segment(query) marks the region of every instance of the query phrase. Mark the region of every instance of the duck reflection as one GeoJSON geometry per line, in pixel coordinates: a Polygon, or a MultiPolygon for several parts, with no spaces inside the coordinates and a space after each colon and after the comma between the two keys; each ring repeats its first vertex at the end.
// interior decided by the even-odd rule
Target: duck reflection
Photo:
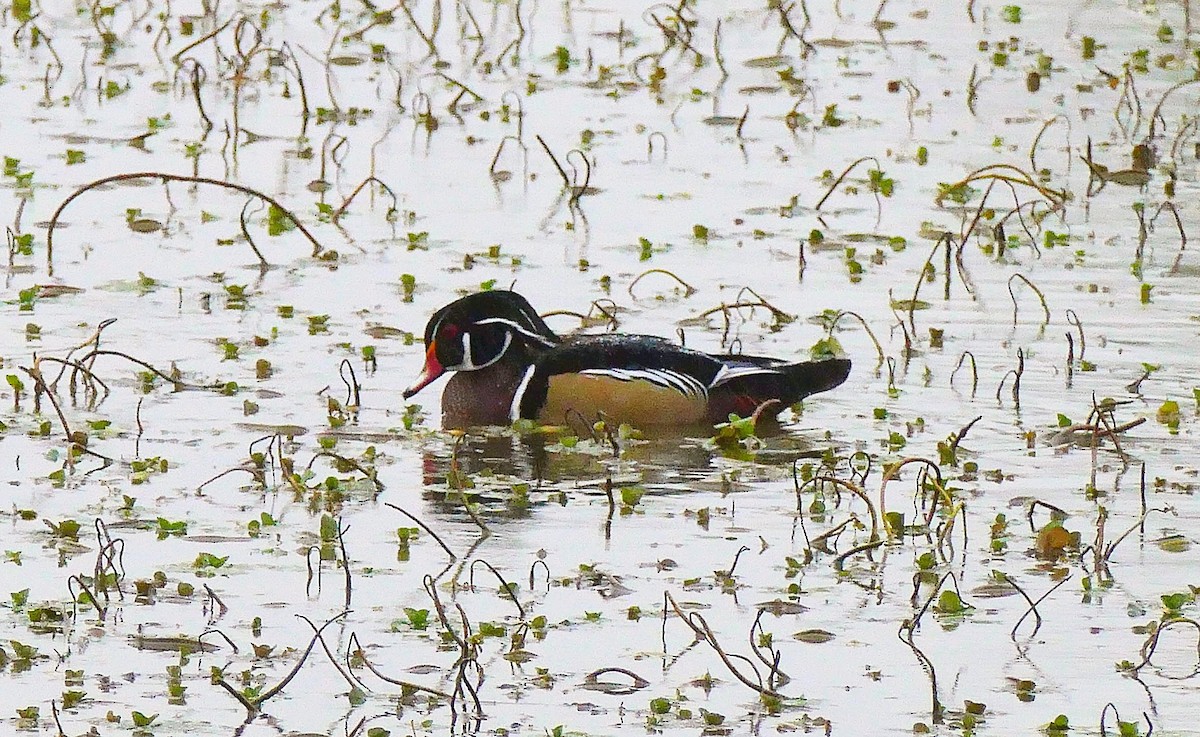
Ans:
{"type": "Polygon", "coordinates": [[[790,429],[765,439],[744,457],[755,464],[740,465],[727,463],[728,450],[715,446],[705,434],[662,433],[636,439],[581,438],[543,433],[518,434],[507,428],[477,428],[457,436],[443,436],[443,442],[427,444],[422,454],[422,497],[438,516],[467,519],[464,494],[487,521],[528,518],[540,505],[566,503],[566,495],[613,496],[619,505],[623,487],[639,487],[643,493],[655,495],[685,494],[697,491],[739,492],[749,488],[742,477],[779,476],[797,459],[818,459],[829,445],[824,432],[790,429]]]}

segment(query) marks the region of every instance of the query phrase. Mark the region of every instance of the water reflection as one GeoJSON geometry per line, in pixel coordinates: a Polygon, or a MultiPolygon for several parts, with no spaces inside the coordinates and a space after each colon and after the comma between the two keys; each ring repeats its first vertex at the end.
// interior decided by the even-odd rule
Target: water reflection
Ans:
{"type": "Polygon", "coordinates": [[[488,522],[528,518],[536,508],[548,504],[565,504],[570,494],[608,498],[618,507],[629,494],[672,495],[699,491],[733,493],[749,488],[748,482],[762,478],[790,476],[794,461],[818,461],[831,445],[824,432],[807,429],[786,429],[773,436],[751,442],[732,458],[702,435],[658,434],[634,440],[583,439],[549,434],[518,434],[506,428],[476,428],[452,442],[426,445],[422,453],[422,497],[436,515],[461,520],[468,516],[463,504],[464,494],[488,522]]]}

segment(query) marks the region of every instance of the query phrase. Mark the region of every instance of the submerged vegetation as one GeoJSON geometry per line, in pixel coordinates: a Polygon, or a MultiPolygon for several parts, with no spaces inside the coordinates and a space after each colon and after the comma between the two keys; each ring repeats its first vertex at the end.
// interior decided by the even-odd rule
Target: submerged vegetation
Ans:
{"type": "Polygon", "coordinates": [[[1200,508],[1194,445],[1200,408],[1200,368],[1191,349],[1200,315],[1191,235],[1200,221],[1200,48],[1193,3],[945,4],[758,2],[598,3],[471,0],[163,3],[12,0],[0,16],[0,83],[7,105],[0,194],[10,222],[0,349],[0,449],[9,501],[0,573],[0,723],[32,734],[239,734],[253,730],[350,735],[695,733],[1198,734],[1200,508]],[[785,412],[783,426],[736,414],[707,433],[658,436],[599,418],[458,432],[438,430],[434,390],[424,407],[399,398],[424,355],[420,332],[430,312],[459,294],[516,284],[559,330],[654,332],[711,352],[854,358],[848,384],[785,412]]]}

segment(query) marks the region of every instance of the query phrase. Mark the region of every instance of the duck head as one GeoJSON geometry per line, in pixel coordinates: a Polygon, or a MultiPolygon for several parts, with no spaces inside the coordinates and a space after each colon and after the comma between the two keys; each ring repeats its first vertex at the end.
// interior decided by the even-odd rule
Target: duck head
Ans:
{"type": "Polygon", "coordinates": [[[529,363],[538,352],[557,345],[559,340],[524,297],[512,291],[494,290],[469,295],[442,307],[430,318],[425,331],[426,358],[423,369],[416,381],[402,394],[406,400],[448,371],[476,371],[488,368],[508,357],[529,363]]]}

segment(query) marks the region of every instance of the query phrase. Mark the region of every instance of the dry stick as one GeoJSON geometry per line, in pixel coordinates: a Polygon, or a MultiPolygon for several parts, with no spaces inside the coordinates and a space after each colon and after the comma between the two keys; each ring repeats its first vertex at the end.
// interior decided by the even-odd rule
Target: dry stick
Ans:
{"type": "Polygon", "coordinates": [[[573,174],[569,188],[572,194],[568,200],[569,205],[577,204],[580,198],[587,192],[590,182],[592,171],[592,163],[587,157],[585,153],[578,149],[572,149],[564,156],[567,163],[572,166],[573,174]],[[571,154],[577,154],[582,159],[584,166],[584,180],[582,185],[577,185],[579,171],[571,159],[571,154]]]}
{"type": "Polygon", "coordinates": [[[317,459],[333,459],[342,465],[352,468],[360,473],[376,487],[376,493],[384,490],[383,482],[376,478],[377,472],[375,468],[364,468],[359,462],[342,455],[338,455],[331,450],[321,450],[313,454],[312,459],[308,460],[307,471],[312,471],[313,463],[317,463],[317,459]]]}
{"type": "Polygon", "coordinates": [[[300,99],[302,107],[302,116],[303,124],[301,130],[302,135],[306,128],[310,113],[306,88],[304,81],[303,74],[298,58],[287,41],[280,44],[279,51],[280,56],[285,54],[292,61],[292,70],[295,75],[300,92],[300,99]]]}
{"type": "Polygon", "coordinates": [[[508,135],[501,139],[489,168],[489,174],[494,182],[506,180],[508,172],[497,171],[498,163],[506,145],[510,140],[520,147],[522,153],[523,177],[524,181],[528,167],[528,147],[516,136],[508,135]]]}
{"type": "MultiPolygon", "coordinates": [[[[1007,181],[1003,183],[1010,189],[1015,206],[1006,212],[996,223],[997,239],[998,243],[997,256],[1002,256],[1006,244],[1005,239],[1001,237],[1004,231],[1002,226],[1015,214],[1023,231],[1029,240],[1029,245],[1034,249],[1036,257],[1041,258],[1041,250],[1037,244],[1037,238],[1031,230],[1022,212],[1027,206],[1030,210],[1031,217],[1037,219],[1036,206],[1044,201],[1040,198],[1021,202],[1013,184],[1007,181]]],[[[1047,214],[1054,211],[1050,209],[1047,214]]]]}
{"type": "MultiPolygon", "coordinates": [[[[1107,566],[1101,555],[1101,550],[1103,546],[1107,520],[1109,515],[1107,508],[1101,505],[1098,510],[1094,542],[1089,546],[1093,554],[1093,568],[1092,572],[1097,578],[1101,577],[1102,572],[1107,572],[1107,566]]],[[[1091,488],[1095,488],[1094,483],[1095,472],[1093,469],[1091,488]]],[[[1086,550],[1081,552],[1081,556],[1086,550]]]]}
{"type": "Polygon", "coordinates": [[[966,103],[968,110],[972,116],[976,116],[975,102],[978,95],[978,84],[977,80],[978,68],[978,64],[973,64],[971,72],[967,81],[967,86],[966,103]]]}
{"type": "Polygon", "coordinates": [[[499,581],[503,590],[512,601],[517,608],[522,622],[525,618],[525,610],[516,595],[512,585],[508,583],[499,571],[487,561],[481,558],[472,561],[469,570],[469,583],[473,588],[474,584],[474,572],[475,564],[481,563],[487,567],[499,581]]]}
{"type": "Polygon", "coordinates": [[[733,578],[736,567],[740,559],[741,553],[750,551],[749,547],[742,545],[736,553],[730,568],[725,575],[729,578],[733,578]]]}
{"type": "Polygon", "coordinates": [[[798,496],[808,485],[818,483],[816,482],[831,484],[836,488],[841,487],[859,497],[866,505],[870,514],[871,522],[871,535],[870,540],[873,542],[880,539],[878,515],[876,507],[864,490],[855,483],[827,475],[817,475],[805,482],[797,491],[798,496]]]}
{"type": "Polygon", "coordinates": [[[1173,215],[1180,237],[1180,248],[1175,260],[1169,273],[1173,275],[1177,273],[1187,244],[1187,237],[1182,222],[1175,204],[1169,201],[1165,201],[1159,206],[1150,222],[1150,226],[1153,227],[1157,219],[1164,209],[1169,209],[1173,215]]]}
{"type": "MultiPolygon", "coordinates": [[[[350,564],[345,545],[345,534],[351,528],[343,526],[340,516],[337,523],[337,537],[342,556],[345,584],[345,604],[344,609],[349,610],[351,605],[352,595],[352,576],[350,568],[350,564]]],[[[322,644],[324,647],[324,642],[322,639],[322,644]]]]}
{"type": "Polygon", "coordinates": [[[192,96],[204,125],[204,132],[201,137],[203,139],[211,132],[213,125],[204,108],[200,90],[201,86],[206,82],[207,73],[198,60],[192,57],[183,60],[181,67],[190,73],[191,80],[192,96]],[[188,62],[192,62],[189,68],[188,62]]]}
{"type": "MultiPolygon", "coordinates": [[[[1113,414],[1115,406],[1102,410],[1097,402],[1094,391],[1092,397],[1093,408],[1089,416],[1089,422],[1095,416],[1104,427],[1104,431],[1111,439],[1118,453],[1126,463],[1128,459],[1120,443],[1119,436],[1115,431],[1113,414]]],[[[1095,425],[1092,434],[1092,487],[1095,488],[1095,477],[1097,465],[1098,442],[1101,429],[1095,425]]],[[[1145,374],[1149,376],[1150,371],[1145,374]]],[[[1135,391],[1130,393],[1139,393],[1135,391]]]]}
{"type": "Polygon", "coordinates": [[[972,397],[976,392],[979,378],[976,364],[976,360],[972,352],[968,351],[963,351],[956,367],[952,372],[950,378],[950,384],[953,386],[954,377],[966,358],[970,356],[972,375],[972,397]]]}
{"type": "MultiPolygon", "coordinates": [[[[294,668],[275,686],[260,694],[252,700],[252,711],[257,712],[259,706],[282,691],[297,674],[319,639],[323,642],[321,635],[324,629],[338,620],[347,616],[349,612],[343,611],[327,621],[318,628],[308,618],[301,615],[296,615],[314,629],[314,634],[308,645],[300,656],[294,668]]],[[[219,678],[217,683],[224,683],[224,678],[219,678]]]]}
{"type": "Polygon", "coordinates": [[[1191,626],[1197,630],[1197,657],[1200,658],[1200,622],[1190,618],[1176,617],[1163,623],[1152,632],[1142,646],[1141,651],[1143,661],[1132,669],[1135,673],[1145,666],[1149,664],[1158,644],[1162,632],[1173,626],[1182,624],[1191,626]]]}
{"type": "MultiPolygon", "coordinates": [[[[910,332],[910,326],[905,324],[905,321],[897,310],[898,302],[895,298],[892,290],[889,286],[888,293],[888,306],[897,322],[897,326],[901,329],[904,336],[904,348],[902,352],[907,367],[909,361],[914,354],[913,343],[913,332],[915,332],[915,325],[910,332]]],[[[912,319],[912,309],[915,303],[910,304],[909,318],[912,319]]]]}
{"type": "MultiPolygon", "coordinates": [[[[825,542],[833,538],[836,540],[846,528],[858,521],[858,516],[852,514],[849,518],[838,524],[807,542],[810,550],[814,549],[820,552],[833,552],[825,542]]],[[[803,520],[803,514],[799,515],[803,520]]],[[[805,533],[807,540],[807,533],[805,533]]]]}
{"type": "Polygon", "coordinates": [[[104,571],[111,571],[116,588],[121,598],[124,599],[124,594],[120,584],[125,575],[125,570],[123,564],[124,542],[122,538],[112,538],[105,522],[97,517],[94,523],[98,545],[98,551],[94,574],[95,580],[100,580],[104,571]]]}
{"type": "Polygon", "coordinates": [[[782,699],[782,695],[773,690],[762,685],[761,678],[756,667],[749,659],[739,655],[726,653],[717,640],[715,635],[703,617],[700,613],[693,612],[689,615],[684,615],[668,592],[665,593],[678,617],[685,620],[694,633],[712,647],[730,671],[740,682],[762,695],[782,699]],[[752,682],[741,673],[732,662],[731,658],[737,658],[748,663],[758,679],[759,683],[752,682]]]}
{"type": "Polygon", "coordinates": [[[186,46],[171,57],[172,62],[178,65],[182,63],[180,60],[182,56],[194,48],[214,38],[236,21],[244,20],[245,16],[239,12],[232,16],[227,21],[208,33],[186,46]]]}
{"type": "Polygon", "coordinates": [[[943,708],[938,697],[936,670],[932,661],[921,649],[916,646],[914,641],[916,621],[906,619],[901,625],[897,634],[898,638],[912,650],[929,676],[931,689],[931,720],[936,724],[940,724],[942,720],[942,714],[943,708]]]}
{"type": "Polygon", "coordinates": [[[698,63],[704,60],[704,56],[691,44],[692,32],[692,24],[682,17],[682,10],[685,4],[681,3],[678,7],[670,7],[675,13],[673,20],[677,22],[678,30],[665,26],[652,11],[654,7],[649,8],[643,15],[643,21],[648,15],[652,22],[662,31],[667,42],[667,49],[671,48],[677,39],[682,46],[684,51],[690,51],[694,54],[698,63]]]}
{"type": "MultiPolygon", "coordinates": [[[[406,17],[423,42],[428,46],[430,56],[440,59],[440,55],[432,38],[423,30],[410,9],[409,4],[406,0],[402,0],[399,4],[399,8],[403,11],[406,17]]],[[[437,27],[435,22],[434,28],[437,27]]]]}
{"type": "Polygon", "coordinates": [[[846,459],[849,468],[851,479],[856,483],[864,485],[872,470],[873,466],[873,462],[871,456],[864,451],[859,450],[852,454],[846,459]]]}
{"type": "MultiPolygon", "coordinates": [[[[115,356],[122,358],[141,366],[157,376],[171,383],[177,387],[202,390],[209,390],[222,388],[224,384],[220,382],[206,385],[193,384],[165,373],[146,362],[119,351],[94,349],[79,360],[80,364],[89,359],[104,355],[115,356]]],[[[72,378],[75,372],[73,370],[72,378]]]]}
{"type": "Polygon", "coordinates": [[[1038,506],[1046,507],[1051,513],[1051,520],[1056,519],[1060,520],[1065,519],[1070,516],[1064,510],[1056,506],[1038,499],[1034,499],[1027,510],[1027,516],[1030,526],[1031,532],[1036,532],[1036,528],[1033,521],[1033,516],[1035,511],[1038,506]]]}
{"type": "MultiPolygon", "coordinates": [[[[520,95],[512,90],[509,90],[501,95],[502,108],[510,106],[507,100],[510,95],[515,103],[511,106],[515,111],[515,115],[517,123],[517,130],[516,139],[519,143],[523,141],[523,119],[524,115],[522,99],[520,95]]],[[[525,148],[523,142],[521,147],[525,148]]],[[[518,7],[521,1],[518,0],[518,7]]]]}
{"type": "Polygon", "coordinates": [[[1013,313],[1013,324],[1016,325],[1018,313],[1018,305],[1013,288],[1013,281],[1019,279],[1032,289],[1037,296],[1044,311],[1045,319],[1042,324],[1043,328],[1051,320],[1051,314],[1044,295],[1040,289],[1031,281],[1022,274],[1017,273],[1012,275],[1009,279],[1007,284],[1009,293],[1014,306],[1013,313]]]}
{"type": "Polygon", "coordinates": [[[864,543],[840,554],[835,559],[833,565],[835,571],[842,572],[845,561],[850,557],[859,553],[870,551],[882,546],[886,541],[882,539],[879,539],[864,543]]]}
{"type": "Polygon", "coordinates": [[[933,258],[939,248],[945,247],[947,279],[944,300],[949,300],[949,269],[951,237],[949,232],[944,232],[935,245],[919,271],[913,294],[908,306],[909,325],[914,335],[916,332],[914,315],[918,301],[919,292],[922,284],[925,280],[926,270],[930,267],[933,258]]]}
{"type": "Polygon", "coordinates": [[[1144,522],[1145,516],[1148,511],[1146,497],[1146,465],[1144,460],[1141,465],[1140,474],[1140,495],[1142,522],[1139,527],[1142,534],[1146,533],[1144,522]]]}
{"type": "Polygon", "coordinates": [[[766,645],[772,656],[770,660],[762,654],[755,637],[755,629],[762,633],[761,619],[766,610],[760,608],[749,631],[748,639],[751,650],[760,661],[770,669],[768,676],[768,685],[773,691],[791,681],[791,677],[781,670],[779,665],[782,655],[772,644],[766,645]]]}
{"type": "Polygon", "coordinates": [[[99,599],[93,591],[79,575],[72,575],[67,579],[68,587],[68,592],[72,599],[73,616],[77,616],[75,612],[75,608],[80,600],[81,595],[77,595],[73,589],[73,585],[78,585],[82,591],[82,595],[86,595],[88,601],[95,609],[101,621],[104,621],[106,617],[107,606],[101,606],[99,599]]]}
{"type": "MultiPolygon", "coordinates": [[[[489,529],[473,508],[463,488],[460,487],[455,489],[458,493],[465,510],[472,520],[482,530],[482,537],[486,538],[491,534],[489,529]]],[[[457,435],[452,451],[450,471],[450,477],[456,480],[452,487],[458,484],[457,480],[459,468],[458,459],[458,452],[466,436],[464,432],[457,435]]]]}
{"type": "Polygon", "coordinates": [[[545,571],[547,580],[547,591],[549,591],[551,580],[551,575],[549,567],[544,560],[539,558],[533,562],[530,567],[529,580],[529,586],[532,591],[534,584],[534,569],[540,564],[545,571]]]}
{"type": "Polygon", "coordinates": [[[468,94],[474,97],[476,103],[484,102],[485,98],[457,79],[453,78],[441,71],[436,71],[435,74],[443,79],[448,83],[459,88],[460,92],[449,105],[448,108],[453,115],[456,112],[457,104],[463,95],[468,94]]]}
{"type": "Polygon", "coordinates": [[[1173,162],[1177,161],[1179,157],[1179,150],[1189,133],[1200,127],[1200,118],[1194,118],[1182,125],[1172,142],[1170,152],[1170,156],[1173,162]]]}
{"type": "Polygon", "coordinates": [[[435,610],[444,629],[455,641],[455,642],[464,653],[468,647],[468,642],[457,633],[451,626],[444,607],[437,593],[435,579],[427,574],[423,579],[423,587],[432,600],[435,610]]]}
{"type": "Polygon", "coordinates": [[[794,321],[797,317],[777,308],[770,303],[755,290],[748,286],[743,286],[739,290],[735,297],[735,302],[739,302],[743,294],[747,292],[759,300],[763,306],[770,310],[777,321],[785,323],[794,321]]]}
{"type": "Polygon", "coordinates": [[[53,251],[53,234],[62,213],[73,200],[88,191],[109,183],[130,181],[140,179],[159,179],[165,182],[179,182],[210,185],[235,191],[261,199],[277,209],[280,213],[289,219],[313,246],[312,256],[316,257],[324,248],[297,217],[274,198],[244,185],[206,177],[172,174],[164,172],[134,172],[114,175],[95,180],[78,188],[59,204],[46,225],[47,231],[46,237],[47,263],[52,265],[53,251]]]}
{"type": "Polygon", "coordinates": [[[954,435],[949,447],[952,452],[957,449],[961,441],[965,438],[967,434],[974,425],[983,418],[983,414],[976,417],[963,427],[954,435]]]}
{"type": "Polygon", "coordinates": [[[1060,211],[1068,198],[1068,193],[1063,190],[1054,190],[1040,184],[1034,176],[1018,167],[1007,164],[992,164],[974,170],[963,179],[947,186],[944,191],[951,191],[966,186],[975,181],[984,179],[1004,181],[1028,187],[1035,190],[1052,205],[1052,210],[1060,211]]]}
{"type": "Polygon", "coordinates": [[[67,737],[64,731],[60,720],[58,707],[56,699],[52,699],[51,702],[52,710],[52,714],[58,733],[58,737],[67,737]]]}
{"type": "MultiPolygon", "coordinates": [[[[936,477],[935,490],[938,494],[946,494],[940,467],[930,459],[919,457],[906,457],[895,463],[886,466],[881,481],[879,497],[879,509],[885,520],[887,519],[886,500],[885,495],[887,484],[898,476],[901,469],[911,464],[922,464],[925,468],[933,471],[936,477]]],[[[936,497],[926,516],[925,522],[926,526],[931,525],[933,517],[936,512],[938,498],[936,497]]],[[[947,498],[943,501],[948,504],[951,499],[947,498]]],[[[924,493],[919,485],[918,491],[924,493]]]]}
{"type": "Polygon", "coordinates": [[[424,692],[438,697],[447,699],[451,698],[451,694],[414,683],[393,678],[384,674],[367,658],[366,651],[362,646],[356,632],[352,633],[349,639],[347,657],[348,658],[352,655],[374,675],[387,683],[399,686],[403,689],[410,689],[414,691],[424,692]]]}
{"type": "MultiPolygon", "coordinates": [[[[71,360],[69,353],[67,359],[56,358],[52,355],[42,355],[42,361],[49,361],[53,364],[61,364],[62,366],[58,376],[54,377],[54,381],[47,384],[50,389],[58,390],[59,379],[66,373],[68,366],[79,372],[83,372],[85,382],[83,391],[90,391],[94,396],[96,392],[95,387],[92,387],[91,382],[95,382],[104,388],[104,396],[108,396],[110,390],[104,381],[80,362],[71,360]]],[[[74,397],[74,382],[71,386],[71,396],[74,397]]],[[[70,349],[72,353],[83,346],[70,349]]]]}
{"type": "Polygon", "coordinates": [[[571,189],[572,183],[565,170],[542,137],[538,134],[536,139],[545,151],[558,171],[563,181],[565,188],[571,189]]]}
{"type": "MultiPolygon", "coordinates": [[[[1105,705],[1102,712],[1100,724],[1101,737],[1106,737],[1107,731],[1105,722],[1107,711],[1111,707],[1117,720],[1121,734],[1125,734],[1124,728],[1120,726],[1122,723],[1119,716],[1119,712],[1114,703],[1110,702],[1105,705]]],[[[1152,721],[1147,713],[1143,711],[1143,716],[1146,720],[1149,726],[1148,732],[1146,733],[1146,737],[1150,737],[1154,730],[1152,721]]],[[[1134,734],[1140,734],[1140,725],[1135,728],[1134,734]]]]}
{"type": "Polygon", "coordinates": [[[1151,512],[1168,514],[1172,510],[1166,506],[1161,508],[1150,508],[1145,510],[1131,527],[1123,533],[1115,540],[1107,545],[1100,560],[1107,565],[1117,546],[1136,530],[1143,527],[1146,519],[1151,512]]]}
{"type": "Polygon", "coordinates": [[[45,393],[56,413],[60,421],[66,441],[74,447],[84,448],[83,444],[77,441],[76,436],[72,431],[55,397],[54,393],[50,391],[45,382],[40,369],[40,360],[35,354],[32,368],[21,366],[17,367],[32,379],[35,385],[35,393],[45,393]]]}
{"type": "Polygon", "coordinates": [[[312,563],[312,552],[318,552],[318,564],[316,568],[316,579],[318,586],[318,593],[321,589],[322,574],[323,568],[321,565],[320,552],[320,547],[315,545],[309,545],[305,552],[307,574],[305,596],[311,596],[311,586],[314,579],[314,569],[312,563]]]}
{"type": "Polygon", "coordinates": [[[635,286],[645,277],[650,274],[659,273],[666,275],[672,278],[685,288],[685,297],[689,297],[698,290],[670,270],[659,268],[653,268],[645,271],[632,280],[627,289],[629,295],[635,299],[637,298],[633,291],[635,286]]]}
{"type": "Polygon", "coordinates": [[[716,307],[707,310],[691,319],[698,320],[707,318],[716,313],[723,313],[727,318],[730,310],[738,310],[746,308],[752,309],[758,307],[765,308],[772,312],[773,317],[783,322],[794,320],[794,317],[778,310],[769,304],[761,300],[754,301],[738,301],[728,304],[723,303],[716,307]]]}
{"type": "MultiPolygon", "coordinates": [[[[793,462],[792,472],[796,497],[796,516],[800,522],[801,529],[805,539],[806,549],[811,549],[812,545],[808,535],[804,520],[804,514],[802,508],[801,486],[798,474],[798,469],[799,459],[795,459],[793,462]]],[[[793,539],[794,537],[794,526],[793,528],[793,539]]]]}
{"type": "Polygon", "coordinates": [[[1031,612],[1035,617],[1034,631],[1028,636],[1033,637],[1041,627],[1043,619],[1035,607],[1039,604],[1064,584],[1072,578],[1071,573],[1064,577],[1035,601],[1031,600],[1025,591],[1007,574],[1003,574],[1003,582],[1013,587],[1028,603],[1029,607],[1018,620],[1010,632],[1010,639],[1015,639],[1016,631],[1031,612]]]}
{"type": "Polygon", "coordinates": [[[1079,336],[1079,344],[1080,348],[1078,357],[1081,363],[1084,359],[1086,347],[1086,341],[1081,322],[1077,315],[1073,309],[1067,309],[1066,314],[1068,323],[1077,329],[1079,336]]]}
{"type": "Polygon", "coordinates": [[[1152,141],[1156,137],[1155,128],[1157,120],[1161,119],[1161,109],[1167,98],[1176,91],[1183,87],[1199,82],[1200,80],[1193,78],[1177,83],[1165,91],[1154,108],[1150,119],[1147,140],[1152,141]]]}
{"type": "Polygon", "coordinates": [[[718,18],[715,25],[713,40],[713,50],[715,63],[721,73],[721,82],[728,79],[729,75],[725,67],[723,57],[720,50],[722,20],[718,18]]]}
{"type": "Polygon", "coordinates": [[[197,492],[201,491],[210,484],[228,475],[238,472],[244,472],[248,473],[257,481],[265,485],[265,479],[258,470],[243,464],[242,466],[234,467],[218,473],[201,484],[196,488],[197,492]]]}
{"type": "MultiPolygon", "coordinates": [[[[824,195],[817,203],[814,209],[820,211],[821,207],[853,169],[863,162],[870,161],[874,162],[876,170],[882,170],[881,164],[875,156],[866,156],[858,159],[848,165],[829,187],[824,195]]],[[[877,209],[880,215],[882,206],[878,191],[874,192],[877,205],[877,209]]]]}
{"type": "Polygon", "coordinates": [[[351,407],[356,408],[361,407],[361,386],[357,380],[356,373],[353,365],[348,359],[344,359],[339,365],[339,377],[343,382],[347,390],[347,397],[344,403],[347,407],[351,407]],[[345,375],[349,372],[349,378],[345,375]]]}
{"type": "Polygon", "coordinates": [[[306,616],[298,614],[297,617],[301,619],[313,630],[314,636],[320,643],[322,648],[330,662],[349,685],[351,690],[358,689],[362,689],[367,690],[366,687],[355,679],[348,669],[344,669],[342,665],[330,650],[323,637],[322,630],[330,623],[328,622],[318,629],[314,623],[306,616]]]}
{"type": "Polygon", "coordinates": [[[389,209],[389,213],[394,212],[398,209],[398,199],[392,189],[383,181],[372,175],[362,181],[333,213],[331,217],[332,222],[336,224],[359,193],[369,184],[373,183],[378,185],[391,197],[392,205],[389,209]]]}
{"type": "Polygon", "coordinates": [[[256,714],[259,712],[257,705],[248,699],[240,692],[231,685],[222,677],[217,676],[214,682],[219,686],[223,688],[237,700],[239,701],[249,714],[256,714]]]}
{"type": "Polygon", "coordinates": [[[399,512],[407,517],[415,523],[432,537],[437,542],[450,558],[453,562],[457,557],[441,538],[421,520],[404,509],[396,505],[389,502],[384,502],[385,506],[389,507],[399,512]]]}
{"type": "Polygon", "coordinates": [[[1033,140],[1030,148],[1029,157],[1032,172],[1037,173],[1038,169],[1036,162],[1036,156],[1039,143],[1041,139],[1048,129],[1057,121],[1061,120],[1067,123],[1069,136],[1070,130],[1070,119],[1060,113],[1056,115],[1046,120],[1033,140]]]}
{"type": "Polygon", "coordinates": [[[260,271],[264,271],[270,267],[269,263],[258,248],[249,230],[247,219],[247,209],[256,201],[252,199],[246,202],[241,211],[239,221],[241,231],[249,246],[260,262],[260,271]]]}
{"type": "Polygon", "coordinates": [[[1010,370],[1003,376],[995,394],[998,403],[1000,400],[1000,394],[1009,376],[1014,376],[1012,391],[1012,396],[1015,404],[1019,407],[1019,398],[1020,382],[1024,369],[1024,356],[1023,349],[1018,348],[1017,353],[1018,364],[1016,369],[1010,370]]]}

